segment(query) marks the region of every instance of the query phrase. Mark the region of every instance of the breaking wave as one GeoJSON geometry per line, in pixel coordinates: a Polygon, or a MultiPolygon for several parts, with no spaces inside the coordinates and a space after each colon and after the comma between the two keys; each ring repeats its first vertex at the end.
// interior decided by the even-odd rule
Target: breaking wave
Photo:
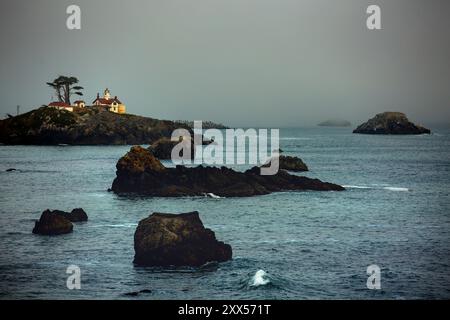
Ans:
{"type": "Polygon", "coordinates": [[[271,281],[268,275],[264,270],[260,269],[261,270],[258,270],[250,280],[249,282],[249,286],[252,287],[256,287],[266,285],[270,283],[271,283],[271,281]]]}
{"type": "Polygon", "coordinates": [[[218,199],[222,198],[224,197],[221,197],[217,195],[216,195],[213,193],[206,193],[205,196],[206,197],[218,199]]]}
{"type": "Polygon", "coordinates": [[[406,192],[410,191],[409,188],[401,187],[383,186],[379,186],[371,185],[373,186],[355,185],[344,185],[343,187],[347,189],[373,189],[384,190],[400,192],[406,192]]]}

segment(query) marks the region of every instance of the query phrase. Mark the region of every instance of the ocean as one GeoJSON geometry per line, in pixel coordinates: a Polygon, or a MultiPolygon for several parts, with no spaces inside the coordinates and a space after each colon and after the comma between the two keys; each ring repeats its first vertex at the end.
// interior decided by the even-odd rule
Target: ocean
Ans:
{"type": "Polygon", "coordinates": [[[347,190],[342,192],[285,192],[246,198],[212,198],[208,197],[176,198],[124,197],[107,191],[114,179],[116,161],[129,150],[130,146],[0,146],[0,299],[429,299],[450,299],[450,129],[435,129],[432,135],[406,136],[375,136],[352,134],[350,128],[317,128],[281,129],[280,146],[286,155],[300,156],[311,169],[306,175],[345,186],[347,190]],[[133,235],[139,221],[154,212],[180,213],[198,210],[205,226],[215,231],[217,238],[233,247],[233,260],[196,269],[158,269],[133,266],[133,235]],[[70,211],[81,206],[89,215],[88,223],[75,224],[73,233],[54,237],[32,235],[34,222],[46,208],[70,211]],[[68,290],[66,269],[71,265],[79,266],[81,273],[81,290],[68,290]],[[376,264],[381,268],[380,290],[369,290],[366,285],[368,277],[367,266],[376,264]],[[149,290],[136,295],[129,293],[149,290]],[[9,168],[17,168],[12,172],[5,172],[9,168]]]}

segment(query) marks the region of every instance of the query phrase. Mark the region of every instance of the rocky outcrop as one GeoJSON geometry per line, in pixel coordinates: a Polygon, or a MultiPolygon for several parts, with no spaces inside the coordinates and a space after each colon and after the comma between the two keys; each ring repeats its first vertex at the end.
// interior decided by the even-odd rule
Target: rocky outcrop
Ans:
{"type": "Polygon", "coordinates": [[[220,168],[199,166],[192,168],[181,166],[170,168],[164,167],[159,160],[154,157],[150,151],[136,145],[123,157],[117,163],[116,177],[113,182],[111,190],[118,194],[131,193],[153,196],[171,197],[188,196],[200,196],[210,193],[220,196],[229,197],[239,197],[261,195],[279,191],[296,190],[339,191],[345,189],[338,185],[300,176],[292,175],[283,170],[274,175],[260,175],[261,168],[255,167],[244,172],[240,172],[224,167],[220,168]]]}
{"type": "Polygon", "coordinates": [[[66,213],[65,216],[68,219],[72,222],[84,222],[88,221],[88,216],[86,212],[81,208],[74,208],[70,213],[66,213]]]}
{"type": "MultiPolygon", "coordinates": [[[[288,170],[286,171],[301,172],[308,171],[308,168],[306,164],[301,159],[297,157],[280,155],[279,158],[279,169],[288,170]]],[[[269,163],[263,165],[263,167],[270,167],[271,161],[267,162],[269,163]]]]}
{"type": "Polygon", "coordinates": [[[352,123],[346,120],[328,120],[318,124],[318,126],[333,127],[350,127],[352,123]]]}
{"type": "Polygon", "coordinates": [[[217,240],[213,231],[204,227],[198,212],[191,212],[189,213],[176,214],[154,213],[147,218],[140,221],[134,236],[134,246],[135,252],[134,263],[139,266],[187,266],[198,267],[210,262],[223,262],[232,259],[232,250],[231,246],[217,240]]]}
{"type": "Polygon", "coordinates": [[[72,212],[67,212],[59,210],[55,210],[51,211],[51,212],[59,215],[64,217],[70,221],[73,222],[84,222],[88,221],[88,217],[85,211],[81,208],[77,208],[70,211],[72,212]]]}
{"type": "Polygon", "coordinates": [[[173,131],[178,128],[188,128],[174,122],[155,119],[128,114],[117,114],[98,107],[91,107],[79,108],[72,112],[46,107],[40,108],[8,119],[0,120],[0,143],[9,144],[54,145],[62,144],[75,145],[116,145],[139,144],[149,144],[163,137],[170,137],[173,131]]]}
{"type": "Polygon", "coordinates": [[[410,134],[429,134],[432,132],[428,129],[410,122],[404,113],[396,112],[383,112],[385,113],[378,114],[373,118],[362,124],[355,129],[352,133],[371,134],[397,134],[401,135],[410,134]]]}
{"type": "Polygon", "coordinates": [[[66,218],[62,215],[49,210],[45,210],[42,214],[39,220],[35,222],[35,226],[32,232],[35,234],[46,235],[58,235],[70,233],[73,231],[73,224],[66,218]]]}
{"type": "MultiPolygon", "coordinates": [[[[152,154],[156,157],[161,160],[168,160],[172,158],[172,151],[175,146],[179,144],[183,140],[176,141],[172,141],[171,138],[164,138],[159,139],[147,148],[152,152],[152,154]]],[[[206,139],[202,135],[197,141],[189,136],[184,138],[184,142],[187,143],[190,148],[187,157],[191,159],[195,158],[196,143],[203,145],[208,145],[214,143],[214,141],[206,139]]],[[[179,156],[184,157],[183,151],[188,148],[184,147],[185,148],[181,148],[179,156]]]]}
{"type": "MultiPolygon", "coordinates": [[[[173,149],[176,145],[180,143],[179,141],[173,141],[169,138],[163,138],[159,139],[155,142],[148,148],[152,153],[155,157],[161,160],[166,160],[171,159],[171,154],[173,149]]],[[[190,155],[187,155],[192,159],[193,159],[195,155],[195,149],[193,139],[190,139],[190,155]]],[[[181,150],[180,157],[184,157],[183,152],[185,150],[181,150]]]]}

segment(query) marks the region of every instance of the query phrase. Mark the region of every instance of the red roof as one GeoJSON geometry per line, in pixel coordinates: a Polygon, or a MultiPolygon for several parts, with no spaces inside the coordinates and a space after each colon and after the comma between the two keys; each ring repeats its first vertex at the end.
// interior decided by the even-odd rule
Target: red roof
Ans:
{"type": "Polygon", "coordinates": [[[118,103],[119,104],[123,104],[117,98],[109,99],[101,98],[97,98],[93,101],[93,105],[94,104],[98,101],[100,105],[110,105],[114,102],[118,103]]]}
{"type": "Polygon", "coordinates": [[[64,102],[52,102],[47,106],[58,107],[62,107],[67,108],[71,107],[70,105],[64,102]]]}

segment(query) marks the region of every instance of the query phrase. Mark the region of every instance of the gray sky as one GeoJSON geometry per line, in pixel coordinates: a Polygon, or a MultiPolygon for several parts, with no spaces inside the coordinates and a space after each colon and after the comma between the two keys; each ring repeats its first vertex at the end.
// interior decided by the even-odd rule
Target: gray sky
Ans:
{"type": "Polygon", "coordinates": [[[449,122],[450,112],[450,0],[400,0],[392,1],[370,0],[127,0],[64,1],[58,0],[3,0],[0,5],[0,34],[1,44],[0,77],[1,117],[7,112],[14,113],[17,104],[25,111],[50,102],[53,92],[44,84],[60,74],[77,76],[85,89],[85,100],[91,103],[97,93],[107,87],[127,105],[128,112],[165,119],[213,120],[234,126],[265,126],[274,127],[311,125],[329,118],[347,119],[357,124],[379,112],[388,110],[405,112],[411,119],[422,123],[449,122]],[[82,12],[82,30],[75,31],[66,29],[66,6],[78,3],[82,12]],[[382,30],[370,31],[366,28],[366,9],[369,4],[378,4],[381,8],[382,30]]]}

